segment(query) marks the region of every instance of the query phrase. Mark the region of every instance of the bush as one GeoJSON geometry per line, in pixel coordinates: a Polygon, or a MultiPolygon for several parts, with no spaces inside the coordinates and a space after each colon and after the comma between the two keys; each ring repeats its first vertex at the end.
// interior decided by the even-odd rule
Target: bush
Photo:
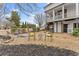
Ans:
{"type": "Polygon", "coordinates": [[[14,33],[16,32],[17,28],[11,28],[11,32],[14,33]]]}
{"type": "Polygon", "coordinates": [[[79,28],[75,28],[73,32],[74,37],[75,36],[79,36],[79,28]]]}

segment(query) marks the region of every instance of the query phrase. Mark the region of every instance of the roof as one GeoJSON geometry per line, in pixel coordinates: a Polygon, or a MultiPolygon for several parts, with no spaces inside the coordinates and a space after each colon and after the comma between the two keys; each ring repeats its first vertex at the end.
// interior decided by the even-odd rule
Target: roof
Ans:
{"type": "Polygon", "coordinates": [[[50,3],[43,8],[45,8],[54,3],[50,3]]]}
{"type": "MultiPolygon", "coordinates": [[[[63,4],[66,4],[64,3],[59,3],[59,4],[55,6],[50,8],[49,10],[50,10],[59,6],[63,4]]],[[[43,8],[45,8],[49,7],[51,5],[56,3],[49,3],[48,5],[43,8]]],[[[48,11],[47,9],[46,11],[48,11]]]]}

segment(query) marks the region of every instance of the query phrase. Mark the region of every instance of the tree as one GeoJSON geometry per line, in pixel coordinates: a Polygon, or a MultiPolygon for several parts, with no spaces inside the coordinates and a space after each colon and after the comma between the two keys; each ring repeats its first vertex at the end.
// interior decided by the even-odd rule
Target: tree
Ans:
{"type": "Polygon", "coordinates": [[[21,26],[23,28],[27,28],[27,23],[25,22],[23,22],[21,26]]]}
{"type": "Polygon", "coordinates": [[[37,25],[28,23],[27,26],[27,28],[32,28],[34,32],[35,30],[36,32],[36,26],[37,25]]]}
{"type": "Polygon", "coordinates": [[[24,28],[24,21],[21,26],[21,28],[24,28]]]}
{"type": "Polygon", "coordinates": [[[27,27],[27,23],[25,21],[24,26],[26,29],[27,27]]]}
{"type": "Polygon", "coordinates": [[[36,14],[34,18],[35,20],[34,21],[37,25],[38,23],[39,28],[41,28],[44,23],[45,21],[46,23],[46,18],[45,14],[39,13],[41,14],[36,14]]]}
{"type": "Polygon", "coordinates": [[[20,16],[19,16],[17,11],[12,11],[10,22],[11,20],[12,24],[13,22],[15,26],[18,27],[20,26],[20,16]]]}
{"type": "MultiPolygon", "coordinates": [[[[34,12],[39,10],[39,8],[37,4],[38,3],[13,3],[15,4],[11,4],[13,5],[15,6],[11,8],[14,9],[15,9],[19,10],[20,14],[24,14],[28,17],[29,16],[34,12]]],[[[5,17],[7,13],[8,14],[9,14],[11,10],[12,9],[8,7],[12,5],[7,3],[0,3],[0,20],[7,17],[5,17]]],[[[10,21],[12,25],[13,23],[14,25],[13,21],[10,21]]],[[[18,23],[17,27],[19,25],[18,23]]]]}

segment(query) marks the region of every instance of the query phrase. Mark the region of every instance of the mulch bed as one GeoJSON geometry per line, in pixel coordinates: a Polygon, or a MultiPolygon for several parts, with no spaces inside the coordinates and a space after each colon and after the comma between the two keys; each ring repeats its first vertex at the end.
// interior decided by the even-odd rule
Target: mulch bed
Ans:
{"type": "Polygon", "coordinates": [[[57,47],[50,47],[38,45],[24,45],[20,44],[22,45],[0,45],[0,55],[3,56],[75,56],[79,55],[79,53],[69,50],[65,49],[61,49],[57,47]]]}

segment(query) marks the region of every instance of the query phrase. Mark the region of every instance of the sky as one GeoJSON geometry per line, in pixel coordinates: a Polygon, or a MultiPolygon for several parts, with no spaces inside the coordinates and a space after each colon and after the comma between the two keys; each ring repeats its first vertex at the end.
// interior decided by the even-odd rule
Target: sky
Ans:
{"type": "MultiPolygon", "coordinates": [[[[37,10],[32,12],[32,14],[30,14],[30,16],[25,15],[25,14],[20,11],[19,10],[16,5],[17,4],[12,3],[8,3],[7,5],[7,9],[10,10],[7,15],[8,16],[12,15],[11,14],[12,9],[13,10],[17,10],[20,16],[21,20],[20,19],[21,23],[26,21],[27,22],[35,24],[34,23],[33,19],[34,21],[34,18],[35,13],[44,13],[44,7],[48,4],[44,3],[37,3],[38,10],[37,8],[37,10]]],[[[25,7],[24,5],[23,7],[25,7]]]]}

